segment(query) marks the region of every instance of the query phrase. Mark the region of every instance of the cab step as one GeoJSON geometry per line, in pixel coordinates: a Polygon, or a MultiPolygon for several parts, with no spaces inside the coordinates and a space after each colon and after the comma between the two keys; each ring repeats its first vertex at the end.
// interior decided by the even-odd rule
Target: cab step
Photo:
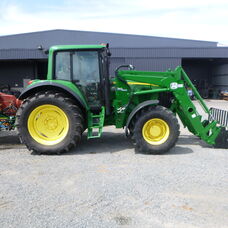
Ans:
{"type": "Polygon", "coordinates": [[[95,138],[99,138],[101,136],[104,124],[105,113],[105,109],[103,105],[99,114],[93,114],[91,111],[88,115],[88,128],[87,139],[95,138]]]}

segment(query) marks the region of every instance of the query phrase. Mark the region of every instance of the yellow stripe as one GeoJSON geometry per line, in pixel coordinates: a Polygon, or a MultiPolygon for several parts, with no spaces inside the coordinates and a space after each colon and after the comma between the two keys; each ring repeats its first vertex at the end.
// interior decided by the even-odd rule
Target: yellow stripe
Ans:
{"type": "Polygon", "coordinates": [[[157,85],[148,83],[134,82],[127,82],[128,84],[133,85],[146,85],[155,86],[159,86],[157,85]]]}
{"type": "MultiPolygon", "coordinates": [[[[155,86],[159,86],[159,85],[148,83],[134,82],[126,82],[130,85],[144,85],[155,86]]],[[[116,84],[116,82],[111,82],[114,84],[116,84]]]]}

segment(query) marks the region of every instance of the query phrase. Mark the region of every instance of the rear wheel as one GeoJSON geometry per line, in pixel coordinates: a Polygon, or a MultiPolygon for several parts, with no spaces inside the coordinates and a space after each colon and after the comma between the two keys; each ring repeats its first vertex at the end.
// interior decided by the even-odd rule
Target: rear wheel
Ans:
{"type": "Polygon", "coordinates": [[[173,113],[167,109],[161,106],[157,106],[155,107],[151,107],[147,110],[143,110],[136,118],[135,123],[133,135],[136,145],[140,152],[152,154],[159,154],[164,153],[171,149],[175,144],[178,138],[179,134],[179,125],[177,119],[173,113]]]}
{"type": "Polygon", "coordinates": [[[66,97],[62,94],[55,92],[42,92],[37,94],[26,99],[23,103],[18,111],[17,116],[17,123],[16,123],[19,133],[19,135],[22,141],[26,145],[28,149],[36,152],[48,154],[58,154],[68,150],[79,143],[83,131],[83,127],[84,119],[81,111],[78,106],[74,104],[74,103],[70,98],[66,97]]]}

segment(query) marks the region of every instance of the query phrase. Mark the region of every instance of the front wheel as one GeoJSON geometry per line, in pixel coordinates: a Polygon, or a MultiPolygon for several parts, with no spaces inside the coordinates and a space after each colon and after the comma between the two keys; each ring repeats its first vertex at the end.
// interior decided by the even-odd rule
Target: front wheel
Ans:
{"type": "Polygon", "coordinates": [[[50,92],[42,92],[30,97],[25,100],[18,111],[17,116],[17,120],[16,125],[22,142],[26,145],[28,149],[39,153],[52,154],[58,154],[68,150],[74,146],[79,143],[83,130],[83,125],[84,119],[81,111],[78,106],[76,106],[72,100],[62,94],[55,92],[48,91],[50,92]]]}
{"type": "Polygon", "coordinates": [[[155,107],[151,107],[147,110],[143,110],[135,121],[135,123],[133,135],[136,145],[140,152],[152,154],[159,154],[164,153],[171,149],[175,144],[178,138],[179,134],[179,125],[177,119],[173,113],[167,109],[161,106],[157,106],[155,107]]]}

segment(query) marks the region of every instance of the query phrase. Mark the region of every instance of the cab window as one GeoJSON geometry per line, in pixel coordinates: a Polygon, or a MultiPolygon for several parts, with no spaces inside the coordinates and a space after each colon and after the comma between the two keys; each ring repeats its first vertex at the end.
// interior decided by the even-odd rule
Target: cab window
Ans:
{"type": "Polygon", "coordinates": [[[99,66],[98,57],[98,53],[94,51],[80,51],[76,52],[72,55],[73,59],[73,80],[77,81],[79,84],[84,85],[88,83],[94,82],[98,82],[100,81],[99,66]]]}
{"type": "Polygon", "coordinates": [[[65,80],[69,80],[70,82],[71,78],[70,63],[70,52],[57,52],[56,56],[55,69],[55,75],[56,79],[65,80]]]}

